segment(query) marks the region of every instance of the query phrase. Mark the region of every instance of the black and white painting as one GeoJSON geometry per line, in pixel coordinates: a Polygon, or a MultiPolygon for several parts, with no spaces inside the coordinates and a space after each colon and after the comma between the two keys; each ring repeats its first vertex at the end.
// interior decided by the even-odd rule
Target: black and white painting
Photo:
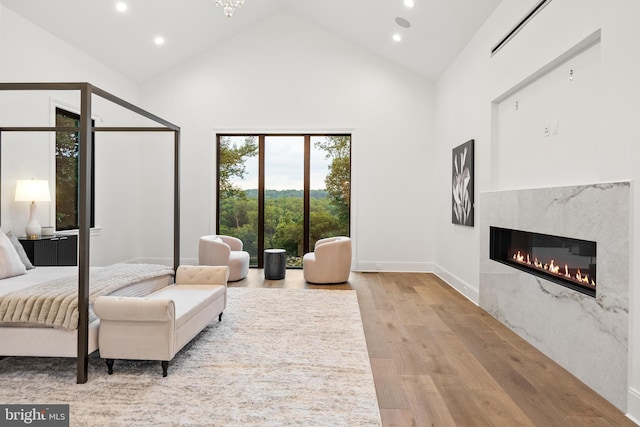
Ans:
{"type": "Polygon", "coordinates": [[[452,182],[452,223],[461,225],[470,226],[474,226],[474,140],[470,140],[459,146],[453,149],[452,182]]]}

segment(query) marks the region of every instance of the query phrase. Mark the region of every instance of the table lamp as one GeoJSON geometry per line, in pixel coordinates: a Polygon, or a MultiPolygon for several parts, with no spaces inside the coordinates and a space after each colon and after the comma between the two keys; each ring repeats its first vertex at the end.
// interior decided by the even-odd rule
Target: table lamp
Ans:
{"type": "Polygon", "coordinates": [[[50,201],[49,182],[45,180],[32,180],[17,180],[15,201],[30,201],[30,217],[25,229],[25,234],[28,239],[38,239],[41,235],[41,227],[37,220],[37,208],[36,201],[50,201]]]}

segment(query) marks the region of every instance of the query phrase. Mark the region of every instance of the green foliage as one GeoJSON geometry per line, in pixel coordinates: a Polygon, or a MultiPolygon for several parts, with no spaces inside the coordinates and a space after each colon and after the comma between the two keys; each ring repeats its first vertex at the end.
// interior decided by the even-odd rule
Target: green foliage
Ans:
{"type": "Polygon", "coordinates": [[[238,197],[244,197],[244,192],[240,189],[232,185],[231,178],[236,177],[242,179],[246,173],[246,169],[245,160],[250,157],[256,156],[258,152],[258,148],[255,136],[246,136],[243,144],[237,144],[232,141],[231,137],[221,137],[219,147],[219,163],[218,167],[219,173],[219,189],[221,198],[238,197]]]}
{"type": "MultiPolygon", "coordinates": [[[[296,190],[292,189],[286,190],[273,190],[265,189],[265,199],[273,199],[291,197],[297,197],[302,198],[304,195],[304,190],[296,190]]],[[[310,192],[310,199],[319,199],[326,198],[328,194],[326,190],[315,190],[311,189],[310,192]]],[[[258,198],[258,189],[249,189],[244,191],[247,198],[258,198]]]]}
{"type": "Polygon", "coordinates": [[[313,145],[317,148],[325,151],[325,158],[332,161],[329,167],[329,172],[325,180],[326,189],[333,204],[338,208],[337,215],[344,221],[349,221],[350,211],[350,136],[327,136],[322,140],[318,141],[313,145]]]}
{"type": "MultiPolygon", "coordinates": [[[[56,132],[56,145],[55,149],[56,167],[56,230],[63,230],[73,229],[78,227],[78,208],[77,204],[78,184],[78,163],[79,141],[78,134],[73,132],[56,132]]],[[[60,114],[57,114],[56,120],[57,126],[74,127],[79,125],[78,120],[72,117],[60,114]]]]}
{"type": "MultiPolygon", "coordinates": [[[[236,236],[244,242],[244,249],[251,254],[253,266],[257,263],[258,215],[258,189],[242,190],[233,186],[230,181],[232,177],[243,178],[246,172],[244,163],[247,158],[257,155],[258,150],[255,137],[246,137],[243,145],[233,144],[230,138],[222,137],[220,143],[220,162],[219,166],[220,186],[219,200],[220,204],[219,229],[221,234],[236,236]]],[[[315,143],[315,148],[325,151],[325,159],[330,160],[329,168],[325,181],[326,189],[310,190],[310,244],[312,249],[317,240],[322,238],[349,234],[350,190],[350,136],[329,136],[315,143]]],[[[264,220],[265,248],[284,248],[287,253],[287,266],[300,265],[303,252],[304,190],[265,190],[264,220]]]]}
{"type": "MultiPolygon", "coordinates": [[[[301,190],[299,197],[291,195],[289,190],[281,191],[270,191],[270,197],[265,199],[265,248],[284,248],[293,262],[300,262],[294,258],[303,256],[303,199],[301,190]]],[[[246,190],[244,196],[221,199],[220,203],[219,229],[221,234],[236,236],[243,241],[245,250],[251,254],[253,261],[257,256],[257,234],[258,203],[256,190],[246,190]]],[[[310,243],[312,247],[318,239],[332,236],[349,234],[349,223],[341,219],[338,214],[340,208],[336,207],[325,192],[325,197],[310,199],[310,243]]]]}

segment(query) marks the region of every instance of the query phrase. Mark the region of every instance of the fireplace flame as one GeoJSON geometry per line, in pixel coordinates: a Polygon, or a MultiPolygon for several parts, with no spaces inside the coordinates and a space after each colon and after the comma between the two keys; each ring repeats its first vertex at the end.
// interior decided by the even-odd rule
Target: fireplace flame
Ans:
{"type": "Polygon", "coordinates": [[[561,267],[555,263],[555,260],[551,260],[547,263],[542,263],[535,256],[533,263],[531,262],[529,253],[525,255],[518,251],[512,257],[515,262],[529,266],[532,266],[538,269],[543,270],[551,274],[562,276],[570,280],[591,286],[595,288],[596,284],[594,280],[589,278],[588,274],[583,274],[579,268],[575,274],[571,273],[567,264],[564,265],[564,271],[561,271],[561,267]]]}

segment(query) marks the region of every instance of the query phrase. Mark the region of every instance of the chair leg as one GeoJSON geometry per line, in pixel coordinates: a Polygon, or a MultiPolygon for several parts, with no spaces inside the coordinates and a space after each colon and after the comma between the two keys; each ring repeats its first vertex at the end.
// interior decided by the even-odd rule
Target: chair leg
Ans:
{"type": "Polygon", "coordinates": [[[161,362],[163,373],[163,377],[166,377],[168,373],[168,366],[169,362],[167,361],[163,361],[161,362]]]}
{"type": "Polygon", "coordinates": [[[114,359],[106,359],[106,363],[108,368],[108,374],[111,375],[113,374],[113,371],[114,359]]]}
{"type": "Polygon", "coordinates": [[[218,317],[219,321],[219,323],[222,319],[222,317],[223,313],[221,312],[218,317]]]}

